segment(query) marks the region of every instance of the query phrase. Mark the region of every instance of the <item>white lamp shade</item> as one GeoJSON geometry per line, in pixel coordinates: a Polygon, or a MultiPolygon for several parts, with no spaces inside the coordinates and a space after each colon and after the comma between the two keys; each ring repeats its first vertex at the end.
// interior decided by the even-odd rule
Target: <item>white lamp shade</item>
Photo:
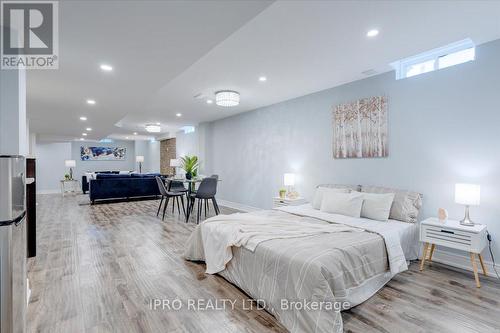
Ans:
{"type": "Polygon", "coordinates": [[[466,205],[480,205],[480,186],[473,184],[455,184],[455,202],[459,204],[466,205]]]}
{"type": "Polygon", "coordinates": [[[291,173],[285,173],[284,176],[284,186],[294,186],[295,184],[295,174],[291,173]]]}
{"type": "Polygon", "coordinates": [[[179,167],[181,166],[181,162],[180,159],[170,159],[170,166],[173,167],[179,167]]]}
{"type": "Polygon", "coordinates": [[[144,162],[144,156],[142,156],[138,155],[137,157],[136,155],[136,162],[140,162],[140,163],[144,162]]]}
{"type": "Polygon", "coordinates": [[[74,160],[65,160],[65,166],[68,167],[76,167],[76,161],[74,160]]]}

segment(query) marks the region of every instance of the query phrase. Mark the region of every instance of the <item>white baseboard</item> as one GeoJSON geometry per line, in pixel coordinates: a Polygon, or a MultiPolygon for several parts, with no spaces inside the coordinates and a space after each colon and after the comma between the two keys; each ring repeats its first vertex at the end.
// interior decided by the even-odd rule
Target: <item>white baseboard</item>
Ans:
{"type": "Polygon", "coordinates": [[[217,204],[218,202],[219,206],[223,206],[234,209],[246,212],[249,212],[261,210],[260,208],[255,207],[234,202],[218,199],[217,200],[217,204]]]}
{"type": "Polygon", "coordinates": [[[60,189],[55,189],[53,190],[40,190],[35,193],[38,194],[55,194],[59,193],[60,195],[61,191],[60,189]]]}
{"type": "MultiPolygon", "coordinates": [[[[440,251],[437,247],[433,255],[432,261],[438,262],[444,264],[451,266],[469,271],[472,271],[472,265],[471,260],[469,255],[465,255],[453,253],[441,250],[440,251]]],[[[496,276],[493,268],[493,262],[484,260],[484,263],[488,272],[490,276],[496,276]]],[[[500,265],[496,262],[495,266],[498,272],[500,272],[500,265]]],[[[479,268],[479,263],[477,257],[476,260],[479,268]]]]}

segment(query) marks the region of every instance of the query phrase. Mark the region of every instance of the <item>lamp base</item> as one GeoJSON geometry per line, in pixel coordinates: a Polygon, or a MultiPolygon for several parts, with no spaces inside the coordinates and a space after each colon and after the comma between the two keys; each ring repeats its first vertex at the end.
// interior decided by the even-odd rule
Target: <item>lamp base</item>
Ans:
{"type": "Polygon", "coordinates": [[[476,224],[470,219],[469,214],[469,206],[466,206],[465,212],[465,216],[464,217],[460,222],[461,225],[468,226],[473,226],[476,224]]]}

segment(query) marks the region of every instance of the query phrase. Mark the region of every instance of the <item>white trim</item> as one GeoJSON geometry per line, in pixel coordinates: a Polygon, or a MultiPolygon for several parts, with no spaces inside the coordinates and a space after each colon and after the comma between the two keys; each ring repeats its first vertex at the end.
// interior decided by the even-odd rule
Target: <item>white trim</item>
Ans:
{"type": "Polygon", "coordinates": [[[57,194],[55,193],[60,194],[61,192],[61,190],[59,189],[55,189],[51,190],[40,190],[35,193],[38,194],[57,194]]]}
{"type": "MultiPolygon", "coordinates": [[[[472,266],[470,257],[459,254],[453,253],[436,248],[436,249],[433,255],[432,260],[433,261],[445,264],[451,266],[469,271],[472,271],[472,266]]],[[[488,275],[494,277],[496,276],[493,267],[493,262],[484,260],[488,275]]],[[[496,262],[496,268],[500,273],[500,265],[496,262]]],[[[488,251],[486,247],[485,251],[488,251]]]]}
{"type": "Polygon", "coordinates": [[[221,199],[217,199],[217,203],[221,206],[223,206],[234,209],[246,212],[249,212],[262,210],[263,209],[259,208],[230,201],[222,200],[221,199]]]}

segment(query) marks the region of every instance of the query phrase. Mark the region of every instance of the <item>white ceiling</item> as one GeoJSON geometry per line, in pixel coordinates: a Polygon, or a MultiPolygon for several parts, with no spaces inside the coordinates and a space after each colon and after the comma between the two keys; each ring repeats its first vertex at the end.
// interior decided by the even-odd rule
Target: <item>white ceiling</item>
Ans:
{"type": "Polygon", "coordinates": [[[361,72],[372,69],[380,73],[390,70],[390,62],[469,37],[477,44],[500,38],[500,1],[463,1],[459,2],[423,1],[282,1],[275,2],[237,1],[164,2],[123,1],[80,2],[70,1],[60,5],[60,70],[30,71],[28,82],[28,112],[33,132],[71,137],[79,137],[86,126],[77,118],[85,114],[94,130],[88,138],[97,139],[111,135],[118,137],[132,136],[133,131],[146,136],[143,126],[147,123],[162,122],[162,132],[174,133],[179,127],[222,118],[366,77],[361,72]],[[241,103],[238,107],[226,108],[206,104],[204,99],[193,99],[198,92],[210,98],[219,89],[238,90],[241,94],[241,103]],[[111,73],[102,73],[97,67],[102,61],[112,64],[116,69],[111,73]],[[374,38],[366,38],[366,32],[373,28],[380,29],[380,34],[374,38]],[[96,99],[96,106],[87,106],[84,100],[89,97],[96,99]],[[262,74],[269,80],[264,83],[257,81],[262,74]],[[179,112],[184,115],[179,118],[174,115],[179,112]]]}

